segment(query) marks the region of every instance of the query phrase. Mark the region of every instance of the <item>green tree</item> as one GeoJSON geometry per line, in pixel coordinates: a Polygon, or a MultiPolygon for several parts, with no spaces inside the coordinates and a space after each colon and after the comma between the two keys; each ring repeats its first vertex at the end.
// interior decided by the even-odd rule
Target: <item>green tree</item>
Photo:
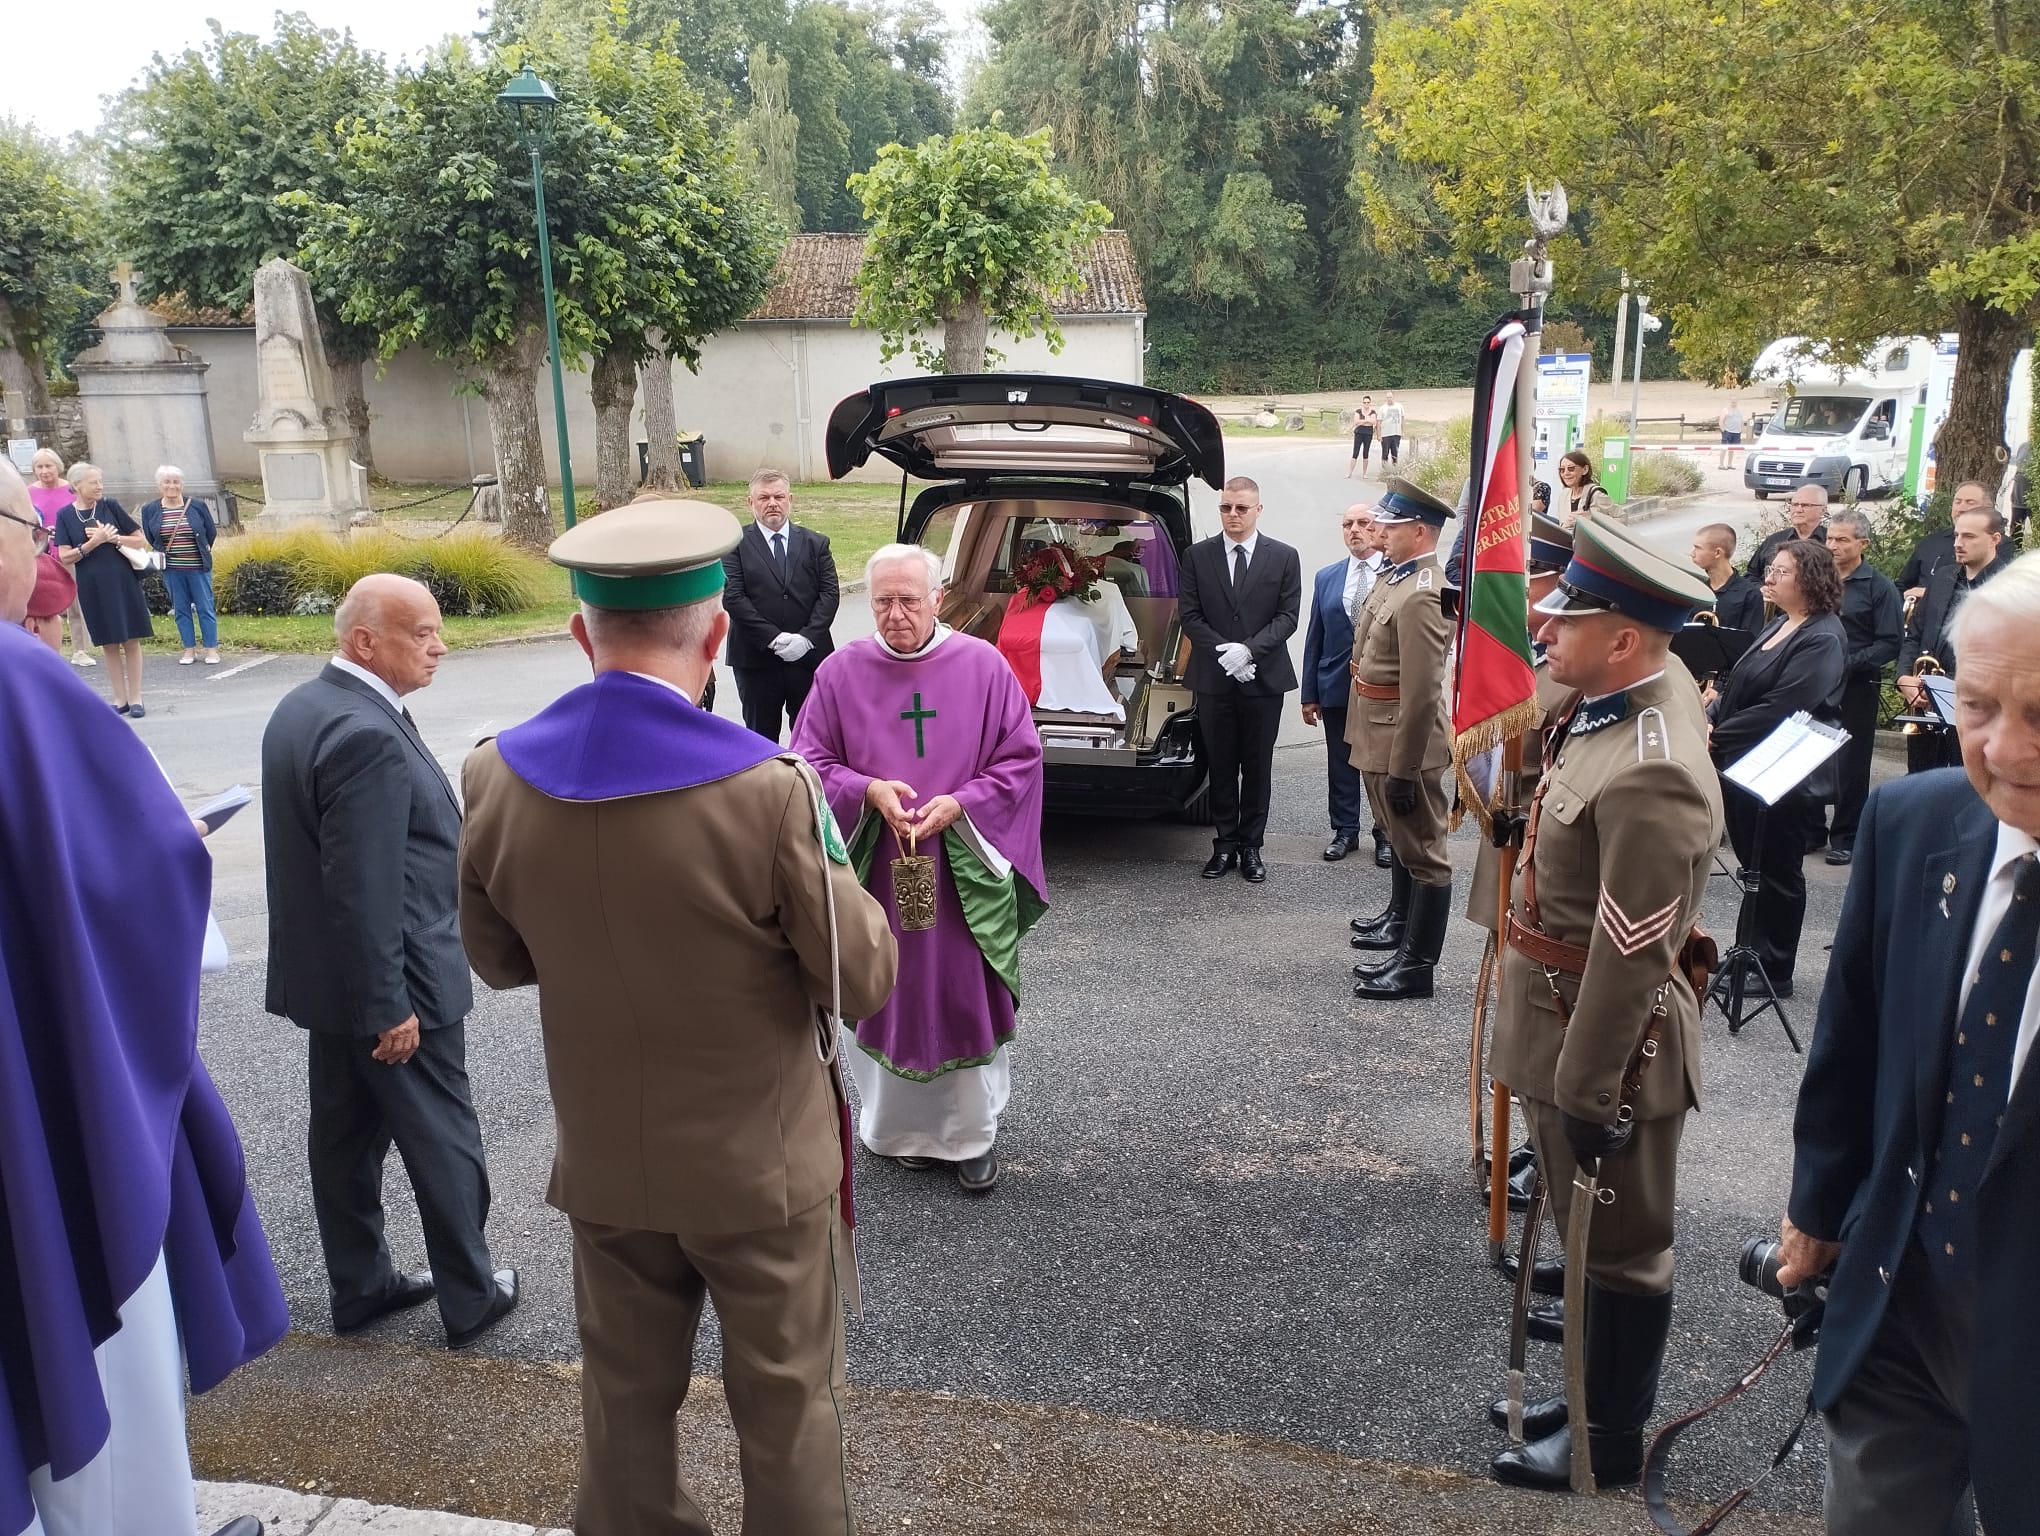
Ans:
{"type": "MultiPolygon", "coordinates": [[[[362,50],[347,33],[321,29],[302,13],[279,13],[272,39],[225,31],[212,21],[208,43],[168,60],[158,54],[144,79],[114,103],[108,126],[111,214],[117,244],[138,266],[147,293],[180,296],[193,307],[244,311],[250,301],[254,271],[266,260],[298,250],[305,216],[285,195],[300,193],[321,204],[343,204],[348,198],[338,125],[376,109],[388,86],[381,57],[362,50]]],[[[335,292],[315,285],[314,296],[335,385],[355,439],[357,459],[373,471],[371,425],[361,370],[376,348],[374,329],[341,321],[335,292]]]]}
{"type": "Polygon", "coordinates": [[[1937,444],[1945,474],[1999,483],[2009,366],[2040,318],[2040,8],[2026,0],[1839,0],[1810,33],[1804,16],[1748,0],[1671,10],[1640,0],[1471,0],[1454,15],[1391,22],[1377,59],[1371,119],[1385,147],[1423,169],[1425,197],[1395,197],[1377,184],[1362,189],[1372,219],[1409,240],[1445,234],[1464,258],[1510,255],[1523,237],[1519,192],[1525,173],[1564,181],[1581,216],[1555,256],[1561,284],[1607,299],[1618,267],[1647,285],[1691,371],[1704,376],[1739,367],[1773,336],[1802,333],[1826,344],[1837,360],[1862,356],[1885,335],[1955,330],[1961,346],[1951,408],[1937,444]]]}
{"type": "Polygon", "coordinates": [[[789,67],[784,55],[775,55],[768,44],[761,43],[752,50],[748,71],[751,103],[738,130],[753,183],[769,200],[779,221],[789,230],[799,228],[796,176],[799,119],[789,106],[789,67]]]}
{"type": "Polygon", "coordinates": [[[94,296],[105,291],[93,235],[96,212],[88,181],[66,153],[27,125],[0,117],[0,394],[10,406],[0,416],[45,416],[50,412],[49,368],[67,331],[89,312],[94,296]]]}
{"type": "Polygon", "coordinates": [[[994,126],[928,139],[914,147],[891,143],[880,151],[874,169],[850,178],[873,230],[859,277],[855,323],[879,329],[886,359],[908,349],[922,366],[959,373],[980,371],[986,364],[988,328],[996,327],[1019,339],[1041,332],[1055,351],[1063,341],[1050,309],[1051,296],[1082,284],[1081,258],[1112,219],[1108,208],[1079,196],[1049,168],[1047,133],[1020,139],[994,126]],[[922,329],[940,324],[944,350],[935,354],[920,337],[922,329]]]}

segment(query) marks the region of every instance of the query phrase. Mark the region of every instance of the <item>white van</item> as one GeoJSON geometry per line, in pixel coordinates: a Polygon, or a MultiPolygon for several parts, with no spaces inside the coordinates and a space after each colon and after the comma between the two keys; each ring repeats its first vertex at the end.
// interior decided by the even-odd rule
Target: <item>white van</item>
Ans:
{"type": "Polygon", "coordinates": [[[1744,458],[1744,484],[1761,500],[1807,482],[1821,483],[1833,497],[1862,497],[1888,492],[1903,484],[1909,460],[1912,408],[1929,373],[1937,346],[1929,337],[1894,338],[1878,344],[1864,364],[1844,368],[1816,359],[1814,343],[1797,337],[1780,339],[1766,348],[1752,369],[1752,383],[1786,386],[1788,393],[1744,458]]]}

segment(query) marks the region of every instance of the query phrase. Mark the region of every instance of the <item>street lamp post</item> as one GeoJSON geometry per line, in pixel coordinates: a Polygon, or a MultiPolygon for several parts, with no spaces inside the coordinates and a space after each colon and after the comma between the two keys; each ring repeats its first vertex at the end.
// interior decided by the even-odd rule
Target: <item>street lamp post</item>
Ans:
{"type": "Polygon", "coordinates": [[[1640,407],[1640,388],[1645,338],[1647,334],[1660,328],[1662,322],[1649,312],[1650,296],[1639,293],[1636,297],[1636,316],[1635,355],[1630,416],[1630,433],[1632,446],[1638,433],[1638,414],[1640,407]]]}
{"type": "Polygon", "coordinates": [[[576,524],[576,503],[565,406],[556,304],[551,268],[541,149],[549,135],[559,99],[548,85],[526,64],[498,96],[497,100],[510,114],[531,158],[546,328],[565,524],[570,529],[576,524]]]}

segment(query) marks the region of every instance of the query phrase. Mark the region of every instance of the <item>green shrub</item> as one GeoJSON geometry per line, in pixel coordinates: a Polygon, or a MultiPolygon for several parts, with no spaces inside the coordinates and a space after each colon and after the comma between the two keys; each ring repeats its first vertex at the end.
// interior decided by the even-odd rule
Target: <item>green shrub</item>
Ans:
{"type": "Polygon", "coordinates": [[[1633,459],[1630,476],[1630,491],[1632,496],[1673,496],[1693,494],[1701,490],[1705,479],[1698,463],[1684,456],[1659,453],[1647,453],[1633,459]]]}
{"type": "Polygon", "coordinates": [[[357,581],[368,574],[391,571],[423,582],[447,615],[474,617],[520,612],[543,601],[545,566],[539,559],[480,532],[439,539],[410,539],[382,530],[367,530],[342,538],[311,527],[282,533],[256,534],[221,541],[216,550],[215,586],[223,613],[263,616],[328,613],[357,581]]]}
{"type": "Polygon", "coordinates": [[[1472,417],[1464,414],[1445,421],[1439,439],[1424,444],[1424,451],[1406,471],[1406,477],[1419,487],[1451,505],[1455,503],[1469,472],[1471,453],[1472,417]]]}

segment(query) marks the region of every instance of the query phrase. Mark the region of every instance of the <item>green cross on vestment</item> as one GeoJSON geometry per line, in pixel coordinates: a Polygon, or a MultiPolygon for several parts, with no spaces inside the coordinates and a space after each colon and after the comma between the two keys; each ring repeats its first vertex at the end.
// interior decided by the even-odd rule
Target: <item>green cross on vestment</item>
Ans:
{"type": "Polygon", "coordinates": [[[916,737],[916,758],[925,757],[924,721],[936,717],[938,712],[932,709],[923,709],[921,694],[917,691],[914,695],[912,710],[901,712],[899,718],[913,721],[916,737]]]}

